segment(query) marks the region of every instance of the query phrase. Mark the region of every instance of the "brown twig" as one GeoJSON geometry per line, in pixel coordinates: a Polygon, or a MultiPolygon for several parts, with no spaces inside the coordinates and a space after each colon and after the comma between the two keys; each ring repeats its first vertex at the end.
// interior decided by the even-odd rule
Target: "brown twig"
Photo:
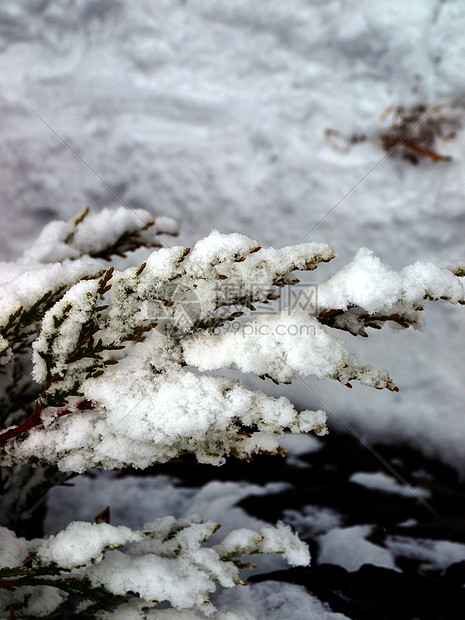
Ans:
{"type": "Polygon", "coordinates": [[[402,143],[404,147],[413,151],[416,153],[429,157],[433,162],[444,161],[451,161],[453,157],[449,156],[442,155],[426,147],[413,143],[406,140],[402,143]]]}

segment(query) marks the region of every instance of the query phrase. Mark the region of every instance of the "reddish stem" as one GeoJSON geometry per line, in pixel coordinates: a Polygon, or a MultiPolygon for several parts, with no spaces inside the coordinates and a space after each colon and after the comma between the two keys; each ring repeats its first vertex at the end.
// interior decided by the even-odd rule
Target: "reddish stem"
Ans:
{"type": "MultiPolygon", "coordinates": [[[[0,434],[0,446],[4,445],[9,440],[15,438],[21,434],[43,423],[41,416],[42,406],[40,403],[26,422],[16,427],[10,429],[0,434]]],[[[93,407],[91,401],[87,400],[81,400],[76,406],[76,410],[92,409],[93,407]]],[[[56,414],[57,418],[74,412],[68,407],[59,410],[56,414]]]]}

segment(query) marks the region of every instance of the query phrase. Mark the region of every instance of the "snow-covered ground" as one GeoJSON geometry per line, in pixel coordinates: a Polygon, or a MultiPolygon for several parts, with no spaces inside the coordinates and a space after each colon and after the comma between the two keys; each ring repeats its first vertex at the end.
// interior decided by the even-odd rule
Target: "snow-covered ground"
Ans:
{"type": "MultiPolygon", "coordinates": [[[[87,204],[97,209],[121,203],[101,179],[133,207],[144,207],[180,219],[182,243],[189,245],[215,227],[223,232],[240,231],[264,244],[296,244],[302,239],[327,241],[341,255],[336,264],[318,268],[314,278],[324,278],[351,258],[359,247],[368,246],[395,268],[422,258],[443,264],[464,258],[465,182],[462,172],[465,131],[437,149],[454,157],[452,162],[434,164],[426,158],[416,166],[404,161],[385,159],[377,134],[390,123],[379,118],[388,105],[421,103],[432,105],[457,101],[463,95],[465,4],[455,0],[361,0],[355,3],[339,0],[288,0],[208,2],[201,0],[62,0],[4,0],[0,7],[0,258],[15,258],[49,219],[71,216],[87,204]],[[369,139],[345,153],[335,151],[323,132],[329,127],[345,134],[364,133],[369,139]],[[350,191],[336,209],[327,213],[350,191]],[[62,141],[74,149],[87,166],[62,141]]],[[[402,391],[397,395],[312,381],[312,387],[336,411],[370,439],[404,440],[465,470],[464,309],[442,306],[425,311],[428,322],[426,333],[382,331],[359,343],[349,338],[363,360],[387,368],[402,391]]],[[[329,409],[306,387],[295,385],[288,393],[300,406],[329,409]]],[[[342,426],[330,410],[330,425],[342,426]]]]}

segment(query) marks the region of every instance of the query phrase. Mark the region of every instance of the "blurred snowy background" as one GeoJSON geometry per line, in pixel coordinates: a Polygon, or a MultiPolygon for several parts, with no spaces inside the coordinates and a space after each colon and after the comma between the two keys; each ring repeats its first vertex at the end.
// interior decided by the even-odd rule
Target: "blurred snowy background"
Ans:
{"type": "MultiPolygon", "coordinates": [[[[286,0],[209,2],[202,0],[61,0],[3,0],[0,7],[0,259],[16,258],[46,222],[56,218],[69,218],[88,204],[94,209],[120,204],[98,175],[131,205],[178,218],[182,227],[180,242],[189,246],[214,227],[223,232],[238,231],[257,239],[261,245],[297,244],[352,188],[356,187],[305,239],[327,241],[341,256],[311,277],[322,279],[351,259],[358,248],[366,245],[396,269],[418,259],[444,264],[464,258],[465,180],[463,174],[465,131],[437,147],[454,161],[434,163],[426,156],[416,166],[399,159],[387,158],[372,170],[385,156],[378,134],[391,123],[379,119],[388,106],[451,103],[465,96],[465,4],[459,0],[286,0]],[[324,136],[327,128],[349,136],[362,133],[368,138],[345,153],[333,148],[344,139],[324,136]],[[57,136],[68,142],[97,174],[88,169],[57,136]]],[[[388,368],[401,393],[380,393],[358,386],[351,391],[333,383],[312,382],[315,391],[369,439],[402,440],[465,471],[465,320],[462,309],[442,306],[426,310],[427,332],[398,334],[386,329],[359,343],[349,336],[349,343],[365,362],[388,368]]],[[[306,387],[295,385],[286,393],[302,407],[326,407],[306,387]]],[[[330,413],[330,426],[342,427],[335,416],[330,413]]]]}

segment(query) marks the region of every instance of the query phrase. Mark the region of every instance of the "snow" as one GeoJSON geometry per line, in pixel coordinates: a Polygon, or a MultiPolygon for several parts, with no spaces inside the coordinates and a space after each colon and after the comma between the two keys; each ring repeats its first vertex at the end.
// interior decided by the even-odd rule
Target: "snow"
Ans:
{"type": "MultiPolygon", "coordinates": [[[[314,596],[308,593],[304,587],[275,581],[268,581],[258,584],[254,584],[249,587],[234,591],[234,598],[231,596],[232,592],[228,591],[221,593],[215,602],[220,611],[223,607],[234,610],[237,620],[247,620],[247,614],[251,613],[255,620],[266,618],[272,620],[281,620],[285,618],[289,620],[346,620],[347,616],[340,613],[335,613],[330,610],[314,596]]],[[[231,620],[220,616],[218,620],[231,620]]]]}
{"type": "Polygon", "coordinates": [[[331,509],[325,508],[319,506],[307,505],[298,510],[290,509],[285,510],[283,514],[285,522],[292,526],[294,530],[304,537],[315,536],[329,532],[336,528],[338,528],[342,525],[343,519],[341,515],[331,509]]]}
{"type": "Polygon", "coordinates": [[[244,327],[256,327],[251,337],[231,333],[233,339],[241,338],[237,347],[228,334],[218,335],[207,330],[219,319],[213,313],[223,306],[266,300],[277,280],[289,277],[296,264],[312,269],[319,262],[331,259],[332,253],[326,246],[310,244],[300,247],[288,260],[280,261],[283,250],[267,249],[262,257],[254,241],[239,235],[213,233],[196,244],[189,257],[187,248],[177,247],[154,252],[141,267],[114,273],[110,271],[100,279],[85,279],[71,287],[44,316],[38,338],[33,343],[33,376],[37,382],[47,383],[40,419],[50,428],[34,428],[17,441],[7,442],[5,464],[36,459],[59,464],[59,468],[82,471],[87,467],[113,468],[132,464],[139,468],[194,453],[200,462],[221,464],[228,453],[245,459],[258,452],[278,453],[282,431],[326,433],[326,415],[322,410],[297,412],[288,399],[267,397],[263,392],[247,390],[236,380],[196,373],[184,367],[189,364],[202,371],[228,366],[270,377],[274,382],[289,382],[299,371],[305,376],[331,377],[347,384],[351,378],[378,388],[396,389],[385,372],[359,365],[350,356],[342,341],[332,338],[313,316],[292,314],[262,315],[244,327]],[[195,316],[195,323],[181,324],[177,315],[185,309],[186,297],[177,297],[168,284],[175,282],[180,291],[194,291],[202,303],[195,316]],[[266,290],[248,291],[245,276],[238,287],[218,284],[244,270],[248,275],[259,273],[266,290]],[[80,407],[77,401],[74,413],[60,417],[54,408],[66,404],[65,396],[82,397],[90,406],[80,407]],[[145,341],[127,348],[118,358],[110,355],[152,329],[145,341]],[[168,309],[159,324],[148,306],[168,309]],[[108,303],[102,306],[103,294],[109,289],[108,303]],[[307,337],[295,338],[298,326],[307,337]],[[257,429],[250,433],[242,430],[242,426],[257,429]]]}
{"type": "Polygon", "coordinates": [[[297,457],[309,453],[316,452],[322,448],[322,442],[317,439],[317,438],[310,435],[298,435],[286,433],[280,442],[281,446],[285,449],[288,454],[288,458],[297,457]]]}
{"type": "Polygon", "coordinates": [[[407,537],[388,537],[385,544],[396,557],[400,556],[419,561],[421,569],[426,570],[445,570],[452,564],[465,561],[465,545],[463,544],[446,540],[414,539],[407,537]]]}
{"type": "Polygon", "coordinates": [[[23,586],[9,592],[3,587],[0,596],[0,603],[3,609],[9,609],[11,604],[15,610],[20,605],[23,610],[32,618],[39,618],[53,613],[66,598],[66,594],[57,588],[50,586],[23,586]]]}
{"type": "Polygon", "coordinates": [[[9,347],[9,342],[2,336],[0,336],[0,351],[2,355],[0,358],[0,364],[2,365],[7,363],[13,360],[13,353],[9,347]]]}
{"type": "Polygon", "coordinates": [[[161,601],[169,599],[176,608],[197,607],[204,607],[208,594],[214,591],[215,585],[207,573],[198,569],[190,563],[174,559],[161,558],[151,554],[133,559],[125,556],[119,552],[112,552],[102,564],[89,570],[91,582],[95,585],[102,585],[114,593],[124,594],[128,591],[137,592],[145,601],[161,601]]]}
{"type": "Polygon", "coordinates": [[[197,242],[190,256],[189,262],[190,268],[189,273],[194,277],[205,277],[209,273],[214,272],[214,267],[219,263],[233,260],[238,261],[246,258],[248,254],[259,249],[257,242],[243,235],[232,233],[226,236],[214,230],[208,236],[197,242]]]}
{"type": "Polygon", "coordinates": [[[291,528],[283,523],[279,522],[276,527],[263,528],[260,532],[264,538],[259,547],[263,553],[271,553],[276,549],[282,549],[281,553],[291,566],[306,566],[310,564],[310,555],[307,546],[301,542],[297,535],[292,532],[291,528]]]}
{"type": "MultiPolygon", "coordinates": [[[[46,522],[46,533],[52,533],[63,527],[72,519],[90,519],[101,510],[102,506],[111,500],[111,523],[127,523],[133,528],[140,529],[148,513],[156,517],[170,513],[179,518],[193,512],[200,513],[207,519],[222,523],[222,527],[211,539],[220,541],[237,528],[260,529],[268,526],[263,522],[250,516],[237,504],[247,496],[268,495],[282,491],[287,485],[277,483],[260,486],[242,482],[226,482],[212,481],[198,489],[188,489],[180,486],[179,482],[165,476],[145,477],[127,476],[119,479],[115,473],[106,472],[94,478],[80,476],[74,480],[74,487],[64,488],[58,487],[50,497],[50,505],[46,522]],[[83,497],[87,498],[85,502],[79,500],[83,497]],[[127,505],[132,508],[128,514],[127,505]]],[[[290,620],[321,618],[340,620],[345,616],[330,611],[302,587],[273,581],[258,584],[251,584],[246,588],[236,588],[230,591],[220,589],[211,597],[219,612],[212,616],[215,620],[245,620],[250,615],[252,620],[258,620],[264,617],[281,619],[284,608],[290,620]]],[[[254,555],[251,559],[257,564],[259,573],[270,572],[285,567],[280,557],[254,555]]],[[[150,611],[150,618],[165,620],[204,617],[199,613],[168,610],[150,611]]],[[[134,618],[140,619],[135,610],[136,604],[119,609],[111,618],[132,618],[129,607],[134,608],[134,618]]],[[[338,526],[338,522],[331,521],[330,527],[338,526]]]]}
{"type": "MultiPolygon", "coordinates": [[[[304,587],[291,584],[271,581],[252,585],[234,592],[234,596],[230,596],[231,592],[226,590],[213,597],[218,611],[210,617],[214,620],[260,620],[264,618],[272,620],[281,620],[284,614],[288,620],[346,620],[347,616],[331,611],[314,596],[308,593],[304,587]]],[[[168,609],[166,610],[152,610],[145,612],[148,619],[153,620],[202,620],[205,616],[192,610],[188,612],[168,609]]],[[[103,617],[113,620],[141,620],[144,616],[140,610],[143,605],[134,600],[122,606],[116,611],[103,617]]]]}
{"type": "Polygon", "coordinates": [[[5,325],[10,315],[21,306],[26,310],[41,298],[49,290],[55,291],[64,285],[68,286],[87,276],[94,276],[102,272],[102,262],[86,258],[42,266],[35,263],[30,264],[26,263],[15,264],[14,269],[10,269],[8,264],[5,268],[0,265],[0,278],[2,294],[0,298],[0,325],[5,325]]]}
{"type": "Polygon", "coordinates": [[[371,315],[382,313],[391,314],[397,307],[403,309],[402,314],[412,307],[413,310],[424,305],[424,299],[446,299],[452,303],[457,303],[464,300],[464,289],[462,284],[449,269],[441,269],[432,264],[417,262],[404,268],[397,273],[385,265],[368,248],[362,248],[357,253],[352,263],[343,268],[328,281],[319,286],[318,294],[320,307],[324,309],[346,309],[352,305],[361,306],[371,315]]]}
{"type": "MultiPolygon", "coordinates": [[[[106,504],[111,506],[111,522],[116,525],[124,524],[134,529],[142,529],[149,514],[158,519],[168,514],[181,518],[193,513],[200,514],[206,519],[222,524],[220,531],[212,536],[212,543],[218,543],[234,530],[244,528],[251,530],[259,530],[266,527],[266,523],[247,514],[238,504],[247,497],[268,495],[281,492],[288,487],[283,483],[272,483],[261,486],[243,482],[221,482],[213,479],[198,489],[191,489],[181,486],[179,482],[166,476],[142,477],[128,475],[122,478],[111,472],[101,472],[96,478],[81,476],[73,480],[74,486],[65,488],[58,487],[50,496],[45,528],[46,534],[54,534],[64,528],[72,520],[92,520],[106,504]]],[[[274,556],[254,556],[253,561],[262,573],[279,570],[285,567],[284,561],[274,556]]]]}
{"type": "Polygon", "coordinates": [[[182,522],[172,525],[173,517],[167,517],[144,526],[154,531],[155,541],[148,539],[133,551],[133,558],[118,551],[109,552],[101,564],[89,568],[87,572],[93,584],[102,584],[114,593],[137,592],[147,601],[157,601],[170,600],[175,608],[195,607],[208,609],[205,602],[209,593],[216,589],[213,579],[217,579],[222,586],[231,587],[239,583],[237,567],[226,561],[220,562],[219,558],[237,557],[256,552],[262,553],[279,552],[293,565],[305,565],[309,563],[308,550],[287,527],[281,524],[274,528],[264,528],[257,533],[242,529],[230,533],[223,542],[210,548],[200,548],[200,543],[209,538],[216,529],[215,523],[197,523],[190,518],[186,521],[194,521],[184,529],[180,528],[182,522]],[[144,555],[138,555],[143,549],[144,555]]]}
{"type": "Polygon", "coordinates": [[[31,549],[31,543],[24,538],[19,538],[10,530],[4,527],[0,526],[0,567],[14,567],[22,564],[23,561],[30,555],[31,549]]]}
{"type": "MultiPolygon", "coordinates": [[[[259,553],[279,553],[292,565],[307,565],[310,560],[308,549],[287,526],[281,523],[275,527],[264,527],[257,533],[244,529],[233,531],[219,544],[209,547],[203,546],[221,526],[212,521],[203,521],[197,514],[176,520],[172,515],[146,523],[142,531],[134,531],[124,526],[113,526],[106,523],[72,522],[56,535],[27,544],[30,549],[36,547],[38,551],[33,559],[33,570],[40,569],[45,576],[47,567],[64,571],[72,570],[72,576],[76,578],[88,578],[94,587],[102,586],[114,594],[125,595],[130,592],[136,594],[148,604],[168,601],[176,609],[196,608],[211,616],[215,609],[208,596],[217,589],[217,581],[222,587],[230,588],[240,584],[244,585],[234,560],[245,555],[259,553]]],[[[21,569],[24,541],[5,530],[7,541],[12,550],[5,554],[5,561],[21,569]]],[[[39,616],[44,614],[43,605],[33,600],[39,616]]],[[[40,590],[33,594],[33,599],[41,596],[40,590]]],[[[52,597],[52,601],[61,602],[61,597],[52,597]]]]}
{"type": "Polygon", "coordinates": [[[67,360],[79,341],[81,328],[93,315],[98,298],[99,280],[84,280],[76,284],[44,315],[39,336],[33,343],[33,378],[39,383],[44,383],[49,375],[63,375],[68,368],[67,360]],[[52,366],[45,361],[44,356],[53,353],[52,366]],[[63,319],[58,329],[56,322],[57,318],[63,319]],[[50,341],[53,341],[53,348],[50,352],[50,341]]]}
{"type": "Polygon", "coordinates": [[[32,591],[28,600],[27,611],[32,617],[40,617],[54,612],[65,599],[66,595],[59,589],[51,586],[40,586],[33,589],[27,587],[22,589],[32,591]]]}
{"type": "Polygon", "coordinates": [[[115,209],[104,208],[100,211],[78,216],[77,222],[60,221],[52,222],[44,228],[32,246],[25,251],[23,260],[27,262],[50,263],[70,259],[74,259],[84,255],[94,256],[111,247],[118,241],[123,234],[136,234],[149,245],[161,245],[165,243],[160,235],[165,233],[177,235],[178,229],[177,223],[171,218],[165,216],[154,218],[152,214],[142,209],[131,210],[125,207],[121,206],[115,209]]]}
{"type": "Polygon", "coordinates": [[[395,562],[390,551],[372,543],[365,538],[371,534],[373,528],[369,525],[358,525],[356,526],[341,528],[335,528],[319,537],[320,552],[319,559],[320,564],[326,563],[335,564],[341,566],[350,572],[356,571],[364,564],[370,564],[396,570],[395,562]]]}
{"type": "MultiPolygon", "coordinates": [[[[268,524],[249,515],[237,504],[248,496],[263,496],[281,492],[288,487],[282,483],[272,483],[261,486],[243,482],[223,482],[212,480],[198,489],[185,488],[177,481],[165,476],[146,477],[128,476],[121,478],[110,472],[102,472],[95,479],[81,476],[73,480],[75,486],[64,488],[58,487],[50,496],[45,528],[46,534],[54,534],[62,529],[72,520],[92,520],[106,504],[111,506],[111,522],[116,525],[124,524],[138,530],[143,528],[148,514],[158,519],[168,514],[181,518],[193,513],[200,514],[206,519],[221,524],[221,530],[212,536],[212,543],[218,543],[232,531],[238,529],[260,530],[268,524]]],[[[277,556],[254,555],[253,560],[261,573],[283,569],[287,564],[277,556]]],[[[291,521],[285,520],[289,524],[294,525],[291,521]]]]}
{"type": "MultiPolygon", "coordinates": [[[[325,417],[323,412],[304,411],[299,414],[286,398],[273,399],[260,392],[249,392],[236,381],[221,377],[201,376],[183,369],[175,369],[160,375],[153,372],[149,362],[141,353],[140,365],[134,363],[134,357],[125,359],[105,372],[105,380],[89,379],[84,386],[84,396],[100,404],[100,409],[78,412],[58,419],[51,428],[35,429],[17,445],[11,443],[5,448],[13,460],[35,457],[57,463],[62,470],[82,471],[88,467],[97,466],[110,469],[130,464],[142,468],[176,458],[183,452],[195,453],[199,462],[221,464],[226,454],[232,451],[242,457],[262,450],[273,452],[278,449],[282,428],[290,428],[297,432],[323,432],[325,417]],[[258,430],[248,435],[241,432],[235,420],[240,420],[247,426],[256,426],[258,430]]],[[[152,353],[145,343],[138,348],[150,352],[150,361],[152,353]]]]}
{"type": "Polygon", "coordinates": [[[369,489],[395,494],[405,497],[429,497],[430,493],[426,490],[419,487],[408,487],[398,481],[392,477],[383,472],[356,472],[350,476],[349,481],[369,489]]]}
{"type": "MultiPolygon", "coordinates": [[[[226,306],[252,307],[252,303],[268,301],[272,288],[291,281],[295,266],[311,269],[334,256],[327,246],[308,244],[300,246],[298,252],[269,248],[262,253],[256,242],[242,235],[213,233],[196,243],[192,252],[182,246],[153,252],[142,266],[115,273],[108,271],[104,279],[85,279],[71,287],[44,316],[38,338],[33,344],[34,379],[42,383],[49,382],[42,398],[41,418],[48,428],[33,428],[28,435],[6,444],[4,463],[9,464],[35,459],[59,465],[62,470],[82,471],[87,467],[115,468],[131,464],[141,469],[157,462],[166,462],[187,453],[195,454],[199,462],[221,464],[229,454],[245,459],[259,452],[278,453],[282,431],[326,433],[326,415],[322,410],[297,412],[288,400],[245,389],[239,381],[205,374],[205,370],[236,369],[284,384],[303,377],[332,378],[351,388],[351,380],[380,389],[398,390],[386,371],[359,363],[343,342],[329,333],[331,326],[356,333],[366,327],[394,317],[400,324],[416,324],[415,314],[424,298],[462,301],[464,288],[452,271],[418,263],[398,273],[388,269],[368,251],[361,251],[353,262],[320,287],[322,308],[305,309],[300,300],[308,297],[305,291],[298,296],[300,307],[290,304],[274,314],[257,313],[255,319],[218,333],[215,327],[226,321],[214,314],[226,306]],[[82,397],[87,405],[61,417],[47,404],[66,405],[66,396],[82,397]],[[198,301],[188,322],[180,320],[194,300],[198,301]],[[256,273],[265,289],[248,290],[256,273]],[[127,341],[139,340],[147,330],[151,332],[144,342],[125,348],[127,341]],[[103,294],[109,290],[108,303],[102,306],[103,294]],[[332,324],[332,311],[338,311],[332,324]]],[[[112,221],[105,211],[102,218],[80,217],[72,224],[78,230],[88,220],[104,227],[100,241],[113,237],[108,231],[112,221]]],[[[119,239],[122,221],[131,228],[133,221],[120,215],[114,220],[119,239]]]]}
{"type": "Polygon", "coordinates": [[[74,521],[68,524],[66,528],[54,536],[49,537],[39,548],[37,554],[38,560],[46,564],[54,563],[66,569],[85,565],[92,560],[100,561],[103,557],[103,550],[108,547],[117,547],[131,541],[141,540],[144,536],[141,532],[135,532],[124,526],[113,526],[106,523],[90,523],[74,521]]]}
{"type": "Polygon", "coordinates": [[[395,389],[386,372],[368,367],[361,367],[352,359],[344,343],[328,333],[315,318],[302,313],[284,311],[275,315],[261,315],[251,322],[243,324],[238,331],[217,335],[196,334],[183,340],[183,351],[186,362],[204,371],[222,368],[237,368],[243,372],[271,377],[275,382],[290,382],[296,379],[296,375],[306,377],[313,375],[321,379],[328,377],[338,380],[345,384],[353,377],[365,384],[381,388],[395,389]]]}
{"type": "Polygon", "coordinates": [[[282,554],[291,566],[305,566],[310,564],[310,555],[307,547],[292,531],[290,527],[279,521],[276,527],[271,528],[267,527],[263,528],[258,532],[246,529],[234,530],[214,549],[223,556],[249,555],[253,553],[254,548],[258,548],[262,553],[273,552],[270,550],[282,549],[282,554]]]}

